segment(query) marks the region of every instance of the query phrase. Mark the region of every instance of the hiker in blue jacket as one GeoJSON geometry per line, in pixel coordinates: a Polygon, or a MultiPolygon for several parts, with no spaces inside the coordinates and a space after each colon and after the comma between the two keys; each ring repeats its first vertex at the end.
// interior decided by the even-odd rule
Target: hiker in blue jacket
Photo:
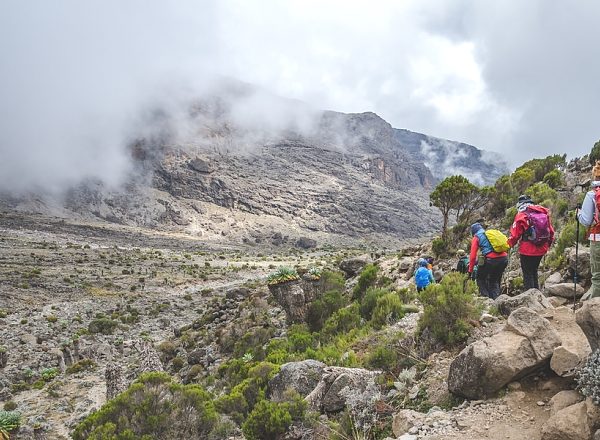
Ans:
{"type": "Polygon", "coordinates": [[[417,269],[414,274],[417,291],[419,292],[426,288],[429,284],[434,284],[435,282],[432,270],[428,269],[428,261],[422,257],[418,262],[419,267],[417,269]]]}

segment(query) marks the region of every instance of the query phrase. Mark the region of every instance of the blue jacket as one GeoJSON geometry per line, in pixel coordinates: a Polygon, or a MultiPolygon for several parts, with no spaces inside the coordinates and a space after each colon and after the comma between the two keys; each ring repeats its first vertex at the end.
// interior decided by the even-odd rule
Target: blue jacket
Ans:
{"type": "Polygon", "coordinates": [[[419,267],[415,272],[415,283],[418,288],[422,288],[426,287],[430,284],[435,282],[432,271],[424,267],[419,267]]]}

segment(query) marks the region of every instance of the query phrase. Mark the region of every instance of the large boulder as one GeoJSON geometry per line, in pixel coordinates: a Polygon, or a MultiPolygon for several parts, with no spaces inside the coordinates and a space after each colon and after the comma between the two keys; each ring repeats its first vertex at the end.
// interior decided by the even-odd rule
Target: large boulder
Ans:
{"type": "Polygon", "coordinates": [[[470,399],[482,399],[494,394],[505,385],[538,368],[541,363],[532,346],[526,337],[507,331],[502,331],[492,337],[488,337],[470,344],[453,360],[450,366],[448,378],[448,388],[452,393],[470,399]]]}
{"type": "Polygon", "coordinates": [[[323,363],[315,360],[305,360],[303,361],[286,363],[282,365],[280,371],[268,382],[267,394],[270,399],[276,401],[280,401],[284,400],[284,394],[287,389],[291,388],[297,391],[303,398],[312,392],[319,383],[323,374],[324,368],[327,366],[323,363]]]}
{"type": "Polygon", "coordinates": [[[574,390],[562,390],[555,395],[551,398],[549,404],[551,416],[555,415],[558,411],[582,401],[583,397],[580,393],[574,390]]]}
{"type": "Polygon", "coordinates": [[[542,361],[551,357],[555,348],[561,344],[561,340],[559,335],[552,327],[550,322],[532,310],[524,307],[521,307],[513,312],[509,317],[504,331],[510,331],[516,334],[526,337],[529,341],[538,359],[542,361]]]}
{"type": "Polygon", "coordinates": [[[495,335],[475,342],[466,347],[454,360],[451,364],[448,378],[448,388],[453,393],[471,399],[481,399],[492,395],[507,384],[524,376],[546,364],[561,341],[559,336],[546,319],[527,308],[519,308],[509,316],[507,324],[503,330],[495,335]]]}
{"type": "Polygon", "coordinates": [[[367,370],[359,368],[331,367],[326,367],[319,382],[312,392],[305,398],[312,409],[321,412],[337,412],[343,410],[351,397],[356,399],[358,395],[365,405],[370,404],[372,397],[367,394],[373,394],[378,392],[378,388],[374,380],[381,372],[367,370]]]}
{"type": "MultiPolygon", "coordinates": [[[[577,272],[579,280],[589,282],[591,278],[590,252],[589,247],[584,246],[580,245],[577,254],[577,272]]],[[[569,270],[572,274],[575,272],[576,249],[574,247],[569,250],[568,254],[568,258],[569,270]]]]}
{"type": "Polygon", "coordinates": [[[574,283],[560,283],[545,287],[544,292],[547,296],[556,296],[570,299],[574,297],[577,298],[581,297],[585,293],[585,289],[579,284],[575,285],[574,283]]]}
{"type": "Polygon", "coordinates": [[[550,417],[542,427],[542,440],[586,440],[591,438],[593,433],[599,422],[598,408],[588,399],[567,407],[560,410],[550,417]]]}
{"type": "Polygon", "coordinates": [[[358,275],[367,264],[371,264],[373,262],[369,255],[364,255],[350,258],[340,261],[339,268],[345,273],[347,277],[352,277],[358,275]]]}
{"type": "Polygon", "coordinates": [[[533,288],[513,297],[504,294],[499,296],[494,302],[499,312],[504,316],[508,316],[515,310],[521,307],[526,307],[534,311],[540,311],[553,306],[548,299],[537,289],[533,288]]]}
{"type": "Polygon", "coordinates": [[[586,359],[592,351],[589,343],[586,338],[584,333],[575,320],[575,314],[570,307],[558,307],[558,308],[544,311],[544,315],[548,318],[550,324],[556,331],[560,338],[560,345],[555,349],[551,359],[550,366],[553,371],[560,376],[565,377],[572,377],[580,366],[584,363],[586,359]]]}
{"type": "Polygon", "coordinates": [[[270,291],[278,303],[284,310],[286,312],[287,318],[291,323],[300,323],[304,322],[307,314],[309,302],[299,280],[294,281],[289,281],[268,286],[270,291]]]}
{"type": "Polygon", "coordinates": [[[584,302],[582,307],[576,312],[576,321],[584,333],[593,351],[594,351],[600,348],[600,297],[596,297],[584,302]]]}

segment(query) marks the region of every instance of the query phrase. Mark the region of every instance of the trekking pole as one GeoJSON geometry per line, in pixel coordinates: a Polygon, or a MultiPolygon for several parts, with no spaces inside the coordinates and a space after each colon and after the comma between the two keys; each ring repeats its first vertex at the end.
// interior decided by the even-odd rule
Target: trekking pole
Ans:
{"type": "Polygon", "coordinates": [[[576,228],[576,251],[575,260],[574,281],[573,306],[573,310],[575,310],[576,294],[576,290],[578,278],[578,249],[579,239],[580,225],[578,217],[578,213],[581,205],[577,204],[575,212],[576,228]]]}

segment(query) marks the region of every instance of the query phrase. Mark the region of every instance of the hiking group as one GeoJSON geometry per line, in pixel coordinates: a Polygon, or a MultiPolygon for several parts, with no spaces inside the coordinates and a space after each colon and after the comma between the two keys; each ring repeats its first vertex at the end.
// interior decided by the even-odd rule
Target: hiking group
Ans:
{"type": "MultiPolygon", "coordinates": [[[[508,237],[496,229],[485,229],[481,221],[472,224],[470,229],[472,237],[469,255],[463,250],[456,252],[459,259],[456,268],[457,272],[468,274],[471,279],[475,279],[481,296],[495,299],[501,294],[501,282],[504,271],[508,265],[510,249],[519,244],[519,251],[520,263],[523,275],[523,286],[525,291],[531,288],[539,288],[538,269],[542,258],[547,252],[554,239],[554,230],[551,223],[549,210],[543,206],[534,204],[530,196],[522,195],[517,199],[517,211],[508,237]]],[[[427,260],[420,258],[415,275],[415,281],[418,292],[435,282],[431,268],[427,268],[427,260]]],[[[600,225],[597,232],[598,241],[597,260],[600,267],[600,225]]],[[[598,174],[598,191],[592,194],[598,196],[600,192],[600,174],[598,174]]],[[[600,293],[600,270],[597,282],[599,295],[600,293]]]]}

